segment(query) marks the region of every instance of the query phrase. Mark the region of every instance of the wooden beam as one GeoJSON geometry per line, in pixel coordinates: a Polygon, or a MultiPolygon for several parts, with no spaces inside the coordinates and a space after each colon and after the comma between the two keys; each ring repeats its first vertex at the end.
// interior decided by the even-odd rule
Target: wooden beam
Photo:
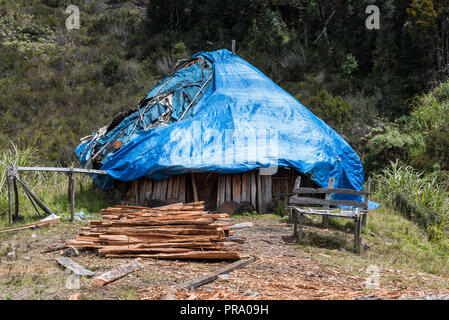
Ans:
{"type": "Polygon", "coordinates": [[[255,256],[249,258],[240,260],[230,264],[222,268],[221,268],[214,272],[205,276],[195,279],[182,283],[179,285],[175,286],[174,290],[184,289],[188,289],[190,290],[195,289],[201,286],[213,281],[217,279],[218,275],[227,274],[237,269],[242,268],[256,260],[255,256]]]}
{"type": "Polygon", "coordinates": [[[123,277],[129,273],[137,271],[141,269],[141,265],[139,263],[140,259],[136,259],[128,263],[119,265],[119,266],[108,271],[94,278],[93,283],[96,286],[103,286],[116,280],[123,277]]]}
{"type": "Polygon", "coordinates": [[[351,206],[355,207],[364,208],[366,207],[365,203],[357,201],[345,200],[330,200],[314,198],[300,197],[299,197],[295,195],[290,198],[290,203],[294,204],[309,205],[313,204],[314,205],[334,205],[351,206]]]}
{"type": "Polygon", "coordinates": [[[296,188],[296,186],[292,193],[299,194],[337,194],[358,195],[366,195],[366,191],[361,191],[349,189],[327,188],[296,188]]]}
{"type": "Polygon", "coordinates": [[[17,171],[35,171],[56,172],[72,172],[76,173],[95,174],[100,174],[107,175],[107,172],[103,170],[86,169],[82,168],[69,168],[49,167],[17,167],[17,171]]]}
{"type": "Polygon", "coordinates": [[[45,221],[42,221],[34,223],[23,225],[19,227],[10,228],[2,230],[0,230],[0,233],[4,233],[28,229],[39,227],[39,228],[55,225],[60,222],[60,218],[58,218],[54,219],[45,221]]]}

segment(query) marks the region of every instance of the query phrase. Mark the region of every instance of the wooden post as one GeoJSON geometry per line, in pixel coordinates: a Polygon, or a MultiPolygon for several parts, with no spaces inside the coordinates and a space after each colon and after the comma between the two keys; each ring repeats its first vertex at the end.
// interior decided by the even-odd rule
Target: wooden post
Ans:
{"type": "Polygon", "coordinates": [[[7,171],[7,175],[8,193],[8,214],[9,224],[12,224],[12,182],[12,176],[9,171],[8,169],[7,171]]]}
{"type": "MultiPolygon", "coordinates": [[[[327,215],[323,215],[322,219],[322,223],[324,228],[328,228],[328,217],[327,215]]],[[[327,188],[333,188],[335,183],[335,179],[334,177],[330,177],[329,179],[327,188]]],[[[326,194],[325,197],[326,200],[330,200],[332,196],[332,194],[326,194]]],[[[323,207],[324,209],[328,209],[329,207],[329,205],[324,205],[323,207]]]]}
{"type": "Polygon", "coordinates": [[[298,235],[297,230],[297,223],[298,217],[297,210],[293,210],[293,217],[294,229],[293,227],[294,231],[293,236],[296,237],[298,235]]]}
{"type": "Polygon", "coordinates": [[[19,197],[17,185],[17,180],[14,176],[13,181],[13,186],[15,201],[15,216],[17,219],[19,212],[19,197]]]}
{"type": "Polygon", "coordinates": [[[73,221],[74,219],[74,212],[75,194],[75,189],[73,173],[70,171],[68,174],[69,178],[68,191],[68,197],[70,205],[70,210],[71,216],[70,221],[73,221]]]}
{"type": "Polygon", "coordinates": [[[358,217],[354,219],[355,228],[354,233],[354,246],[357,253],[358,254],[362,253],[361,252],[361,241],[360,234],[361,220],[359,216],[356,216],[358,217]]]}
{"type": "Polygon", "coordinates": [[[365,197],[364,202],[366,206],[364,213],[362,217],[362,225],[365,226],[366,226],[367,222],[368,209],[369,201],[370,187],[371,179],[369,176],[367,183],[366,193],[365,197]]]}
{"type": "Polygon", "coordinates": [[[299,240],[300,244],[302,242],[303,234],[303,214],[301,213],[299,213],[299,240]]]}
{"type": "Polygon", "coordinates": [[[293,211],[292,207],[289,207],[289,216],[288,223],[292,223],[293,219],[293,211]]]}

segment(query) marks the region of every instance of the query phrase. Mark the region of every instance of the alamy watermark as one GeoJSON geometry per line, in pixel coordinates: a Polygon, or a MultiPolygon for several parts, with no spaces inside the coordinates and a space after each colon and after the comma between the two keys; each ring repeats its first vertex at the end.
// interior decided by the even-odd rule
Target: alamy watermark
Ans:
{"type": "Polygon", "coordinates": [[[66,18],[65,22],[66,28],[70,30],[75,29],[80,29],[80,11],[78,6],[73,5],[69,5],[65,10],[65,14],[66,14],[70,15],[66,18]]]}
{"type": "Polygon", "coordinates": [[[380,288],[380,273],[381,269],[379,266],[375,265],[369,265],[366,270],[367,273],[370,274],[365,281],[365,285],[366,289],[371,289],[371,290],[380,288]]]}
{"type": "Polygon", "coordinates": [[[368,30],[376,29],[380,29],[380,11],[378,6],[374,5],[369,5],[368,7],[367,5],[365,12],[367,14],[371,14],[366,18],[365,22],[365,25],[368,30]]]}

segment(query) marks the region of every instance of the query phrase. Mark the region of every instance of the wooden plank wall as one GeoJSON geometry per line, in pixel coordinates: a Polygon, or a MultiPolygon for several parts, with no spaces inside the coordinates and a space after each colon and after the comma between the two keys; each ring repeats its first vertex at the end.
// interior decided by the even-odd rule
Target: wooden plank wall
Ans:
{"type": "Polygon", "coordinates": [[[217,209],[225,202],[230,202],[230,201],[239,203],[245,201],[250,202],[258,212],[265,212],[267,205],[272,199],[272,193],[271,176],[259,176],[258,170],[244,173],[224,175],[218,175],[217,192],[217,209]],[[258,187],[258,181],[260,181],[260,187],[258,187]]]}
{"type": "MultiPolygon", "coordinates": [[[[199,200],[205,200],[211,210],[217,209],[225,202],[231,201],[239,203],[245,201],[250,202],[257,211],[261,213],[266,213],[268,202],[277,200],[287,201],[293,191],[294,181],[299,174],[294,169],[284,168],[279,168],[279,172],[272,176],[267,176],[259,175],[258,170],[236,174],[196,173],[194,175],[199,200]]],[[[142,178],[131,182],[131,186],[127,194],[128,201],[142,205],[146,205],[150,200],[158,200],[168,202],[188,202],[193,201],[194,196],[192,182],[192,176],[190,174],[174,176],[168,179],[158,181],[142,178]]],[[[300,180],[306,182],[308,178],[300,180]]]]}
{"type": "Polygon", "coordinates": [[[146,178],[142,178],[132,181],[127,196],[128,201],[142,205],[146,205],[149,201],[154,200],[177,202],[186,202],[186,194],[185,190],[186,186],[186,182],[185,175],[180,175],[178,176],[174,176],[168,179],[160,180],[151,180],[146,178]]]}

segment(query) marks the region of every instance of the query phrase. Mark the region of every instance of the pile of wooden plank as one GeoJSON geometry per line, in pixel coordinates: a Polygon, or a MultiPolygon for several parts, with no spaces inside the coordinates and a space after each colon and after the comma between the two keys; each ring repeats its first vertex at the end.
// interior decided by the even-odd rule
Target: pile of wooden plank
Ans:
{"type": "Polygon", "coordinates": [[[81,233],[73,240],[69,240],[65,245],[74,247],[97,248],[100,255],[108,257],[134,257],[164,259],[203,259],[238,260],[239,256],[235,249],[236,242],[241,242],[240,238],[232,236],[229,227],[231,220],[226,213],[216,214],[208,213],[204,208],[204,201],[184,204],[179,203],[156,208],[133,206],[119,205],[101,210],[102,220],[90,220],[90,226],[83,228],[81,233]]]}

